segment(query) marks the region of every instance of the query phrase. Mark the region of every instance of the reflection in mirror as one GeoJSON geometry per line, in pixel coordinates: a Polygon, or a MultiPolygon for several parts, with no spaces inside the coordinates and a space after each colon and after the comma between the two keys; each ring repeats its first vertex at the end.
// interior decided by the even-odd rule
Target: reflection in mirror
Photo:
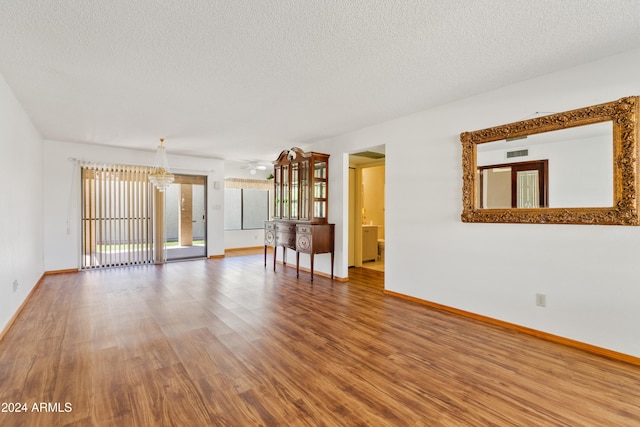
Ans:
{"type": "Polygon", "coordinates": [[[480,208],[494,209],[499,208],[533,208],[548,207],[548,160],[533,161],[499,165],[478,166],[478,189],[476,205],[480,208]]]}
{"type": "Polygon", "coordinates": [[[478,177],[479,181],[476,205],[480,208],[512,208],[512,181],[511,177],[512,171],[511,167],[507,166],[489,166],[484,168],[478,168],[478,177]]]}
{"type": "Polygon", "coordinates": [[[482,144],[477,147],[478,185],[477,208],[608,207],[613,206],[613,128],[611,120],[600,123],[530,135],[516,140],[503,140],[482,144]],[[545,166],[538,163],[545,162],[545,166]]]}
{"type": "Polygon", "coordinates": [[[640,216],[638,205],[640,183],[637,161],[639,156],[638,139],[639,97],[631,96],[610,102],[479,130],[461,133],[463,177],[462,199],[463,207],[461,219],[467,222],[640,225],[640,216]]]}

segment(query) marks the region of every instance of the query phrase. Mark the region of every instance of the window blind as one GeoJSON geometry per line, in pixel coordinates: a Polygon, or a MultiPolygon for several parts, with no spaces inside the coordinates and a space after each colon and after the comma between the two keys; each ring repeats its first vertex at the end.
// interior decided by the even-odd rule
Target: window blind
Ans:
{"type": "Polygon", "coordinates": [[[152,168],[141,166],[83,163],[81,167],[82,203],[82,269],[89,269],[153,263],[153,189],[147,177],[152,168]]]}

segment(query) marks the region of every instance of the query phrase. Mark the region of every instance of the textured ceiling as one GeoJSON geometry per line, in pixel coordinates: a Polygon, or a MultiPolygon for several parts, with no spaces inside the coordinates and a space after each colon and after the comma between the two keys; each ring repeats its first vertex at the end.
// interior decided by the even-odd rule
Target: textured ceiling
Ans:
{"type": "Polygon", "coordinates": [[[305,144],[492,89],[640,46],[640,0],[418,0],[414,1],[374,0],[108,0],[8,0],[0,2],[0,72],[45,138],[153,150],[158,137],[166,137],[168,152],[233,159],[272,160],[284,148],[305,144]]]}

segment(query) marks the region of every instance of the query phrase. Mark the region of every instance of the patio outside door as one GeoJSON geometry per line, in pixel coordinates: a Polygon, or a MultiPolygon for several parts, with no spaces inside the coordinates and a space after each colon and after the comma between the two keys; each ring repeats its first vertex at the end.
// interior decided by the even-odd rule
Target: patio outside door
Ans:
{"type": "Polygon", "coordinates": [[[165,221],[166,225],[166,251],[168,261],[185,259],[202,258],[207,257],[206,220],[206,176],[180,175],[175,175],[175,181],[166,191],[165,221]]]}

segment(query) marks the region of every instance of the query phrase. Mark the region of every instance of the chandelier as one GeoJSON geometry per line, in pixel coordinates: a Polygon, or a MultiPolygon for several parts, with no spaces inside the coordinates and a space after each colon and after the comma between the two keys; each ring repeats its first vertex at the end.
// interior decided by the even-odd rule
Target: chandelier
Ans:
{"type": "Polygon", "coordinates": [[[149,180],[160,192],[164,192],[174,180],[174,175],[169,172],[169,168],[165,150],[163,143],[165,139],[161,138],[160,143],[157,148],[155,165],[152,171],[149,175],[149,180]]]}

